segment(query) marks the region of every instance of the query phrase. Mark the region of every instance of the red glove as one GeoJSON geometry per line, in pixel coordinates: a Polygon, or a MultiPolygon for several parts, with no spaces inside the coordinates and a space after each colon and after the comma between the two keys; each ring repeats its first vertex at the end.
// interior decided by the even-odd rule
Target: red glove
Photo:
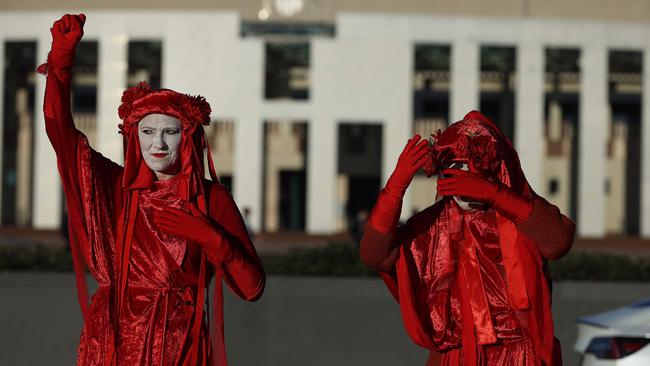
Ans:
{"type": "Polygon", "coordinates": [[[438,193],[444,196],[457,196],[486,203],[495,209],[501,214],[517,224],[521,223],[529,216],[532,211],[533,206],[532,201],[521,196],[510,190],[507,186],[497,183],[492,182],[483,177],[479,174],[456,169],[447,169],[442,172],[442,176],[448,176],[437,181],[437,187],[438,193]]]}
{"type": "Polygon", "coordinates": [[[39,66],[37,71],[42,74],[49,74],[46,80],[46,84],[43,107],[45,118],[46,132],[53,146],[59,160],[59,170],[64,181],[75,182],[79,173],[72,167],[77,166],[78,141],[81,132],[75,127],[71,112],[70,98],[72,73],[72,67],[74,63],[75,48],[83,36],[83,26],[86,19],[85,15],[70,15],[66,14],[55,22],[51,28],[52,40],[51,50],[48,55],[47,63],[39,66]]]}
{"type": "Polygon", "coordinates": [[[424,166],[428,158],[427,154],[429,146],[428,141],[420,138],[422,136],[415,134],[407,143],[399,158],[395,168],[385,187],[379,194],[377,202],[373,209],[368,222],[374,229],[382,233],[387,233],[391,232],[395,229],[401,210],[402,199],[405,192],[417,171],[424,166]]]}
{"type": "Polygon", "coordinates": [[[219,230],[212,223],[209,218],[196,208],[194,205],[190,204],[191,214],[179,209],[171,207],[167,207],[162,210],[156,210],[153,217],[154,223],[158,228],[169,233],[179,236],[199,244],[221,262],[226,262],[232,257],[233,251],[219,230]]]}
{"type": "Polygon", "coordinates": [[[47,73],[47,71],[57,68],[67,68],[72,66],[74,62],[75,48],[83,36],[83,28],[86,18],[85,14],[74,15],[66,14],[59,20],[55,22],[50,30],[52,35],[52,43],[51,50],[48,56],[47,64],[40,65],[37,70],[40,73],[47,73]]]}

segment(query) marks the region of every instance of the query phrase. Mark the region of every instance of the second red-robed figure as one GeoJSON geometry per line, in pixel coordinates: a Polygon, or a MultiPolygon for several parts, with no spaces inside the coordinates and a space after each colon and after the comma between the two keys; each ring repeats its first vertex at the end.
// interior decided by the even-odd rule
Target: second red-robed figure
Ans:
{"type": "Polygon", "coordinates": [[[413,342],[432,351],[427,365],[464,366],[485,365],[518,366],[562,365],[559,344],[554,337],[551,307],[551,286],[546,264],[548,260],[558,259],[568,252],[573,242],[575,225],[554,206],[533,191],[524,177],[517,154],[511,143],[495,125],[477,111],[471,111],[464,119],[449,126],[444,132],[433,135],[433,145],[415,135],[407,144],[399,159],[395,170],[382,191],[373,210],[361,242],[361,254],[363,262],[380,271],[389,289],[399,303],[405,327],[413,342]],[[429,175],[438,174],[437,187],[438,201],[432,206],[414,215],[403,225],[398,225],[403,196],[415,173],[422,167],[429,175]]]}

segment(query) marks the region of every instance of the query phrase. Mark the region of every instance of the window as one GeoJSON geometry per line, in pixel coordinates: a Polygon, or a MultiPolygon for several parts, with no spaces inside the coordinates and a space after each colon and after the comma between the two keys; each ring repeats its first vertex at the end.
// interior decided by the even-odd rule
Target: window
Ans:
{"type": "Polygon", "coordinates": [[[266,43],[265,74],[265,99],[280,99],[303,100],[309,99],[309,68],[310,48],[308,43],[286,43],[282,42],[274,43],[266,43]]]}
{"type": "Polygon", "coordinates": [[[152,88],[157,89],[161,87],[161,77],[162,45],[161,41],[143,40],[138,41],[130,41],[128,47],[128,80],[127,82],[129,87],[137,85],[139,82],[144,81],[148,82],[152,88]]]}
{"type": "Polygon", "coordinates": [[[549,180],[549,188],[548,190],[551,195],[555,195],[555,194],[559,193],[559,182],[557,178],[553,178],[549,180]]]}

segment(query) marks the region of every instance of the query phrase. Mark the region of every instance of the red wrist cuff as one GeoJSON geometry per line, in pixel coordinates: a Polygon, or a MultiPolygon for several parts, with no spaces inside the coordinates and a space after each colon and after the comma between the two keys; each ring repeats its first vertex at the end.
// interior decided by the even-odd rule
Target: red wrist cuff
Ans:
{"type": "Polygon", "coordinates": [[[61,68],[65,68],[73,66],[75,57],[75,50],[71,49],[53,48],[48,55],[47,66],[48,64],[48,69],[61,68]]]}

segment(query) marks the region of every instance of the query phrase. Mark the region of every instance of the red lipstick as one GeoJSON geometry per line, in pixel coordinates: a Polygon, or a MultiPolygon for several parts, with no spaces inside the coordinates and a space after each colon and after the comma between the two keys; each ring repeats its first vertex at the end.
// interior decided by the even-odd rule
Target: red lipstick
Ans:
{"type": "Polygon", "coordinates": [[[157,158],[162,158],[168,155],[165,153],[155,153],[150,155],[157,158]]]}

